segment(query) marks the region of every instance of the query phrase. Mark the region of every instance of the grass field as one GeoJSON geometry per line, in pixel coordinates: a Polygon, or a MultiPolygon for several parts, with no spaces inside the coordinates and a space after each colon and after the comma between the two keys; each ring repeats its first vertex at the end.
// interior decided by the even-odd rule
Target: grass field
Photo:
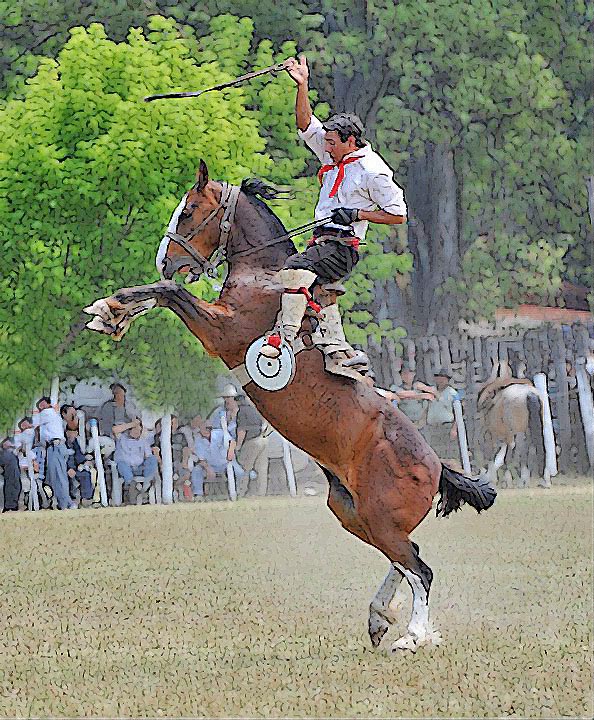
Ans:
{"type": "MultiPolygon", "coordinates": [[[[368,603],[388,569],[385,558],[343,531],[319,497],[99,510],[6,514],[1,517],[0,570],[0,717],[59,716],[419,717],[592,717],[592,489],[584,485],[550,490],[502,491],[493,509],[479,516],[469,508],[446,520],[429,517],[414,534],[423,558],[433,568],[432,613],[444,639],[442,646],[396,656],[371,650],[366,630],[368,603]]],[[[409,619],[410,595],[403,593],[402,620],[389,638],[394,641],[409,619]]]]}

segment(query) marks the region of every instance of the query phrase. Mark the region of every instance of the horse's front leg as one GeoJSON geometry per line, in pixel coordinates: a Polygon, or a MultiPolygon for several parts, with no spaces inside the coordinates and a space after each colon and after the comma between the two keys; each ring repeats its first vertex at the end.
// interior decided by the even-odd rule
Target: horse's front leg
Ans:
{"type": "Polygon", "coordinates": [[[94,317],[85,327],[107,334],[115,340],[120,340],[127,331],[133,319],[156,307],[167,307],[180,317],[190,330],[207,345],[210,331],[226,313],[224,307],[211,304],[197,298],[184,288],[171,281],[163,281],[147,285],[121,289],[111,296],[100,299],[83,310],[94,317]]]}

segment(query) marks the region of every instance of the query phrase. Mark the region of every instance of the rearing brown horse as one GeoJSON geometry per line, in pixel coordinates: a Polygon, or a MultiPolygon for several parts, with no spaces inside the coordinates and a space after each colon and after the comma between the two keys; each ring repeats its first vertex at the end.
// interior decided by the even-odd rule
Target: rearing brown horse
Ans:
{"type": "MultiPolygon", "coordinates": [[[[428,600],[433,571],[419,557],[419,548],[408,537],[430,511],[435,493],[442,492],[437,514],[446,515],[467,502],[479,511],[491,506],[495,498],[494,486],[483,480],[473,481],[446,468],[410,421],[374,389],[356,380],[332,375],[325,371],[321,352],[314,348],[297,355],[295,378],[285,389],[271,393],[250,382],[244,388],[263,416],[290,441],[318,461],[329,482],[328,505],[345,529],[381,551],[391,563],[388,575],[369,606],[369,632],[373,645],[377,647],[395,618],[389,606],[403,577],[407,579],[413,593],[413,609],[406,633],[391,648],[415,650],[420,645],[440,642],[430,622],[428,600]]],[[[123,289],[85,309],[95,316],[88,327],[121,338],[132,318],[156,306],[167,307],[178,315],[211,355],[219,356],[231,370],[242,364],[247,347],[272,327],[279,309],[282,288],[275,280],[275,275],[295,249],[279,219],[257,195],[270,197],[269,188],[259,181],[244,181],[240,189],[208,179],[207,166],[201,161],[196,183],[187,194],[176,224],[159,253],[158,262],[165,276],[171,278],[175,270],[201,272],[216,249],[225,246],[229,273],[216,303],[202,301],[169,279],[150,285],[123,289]]]]}

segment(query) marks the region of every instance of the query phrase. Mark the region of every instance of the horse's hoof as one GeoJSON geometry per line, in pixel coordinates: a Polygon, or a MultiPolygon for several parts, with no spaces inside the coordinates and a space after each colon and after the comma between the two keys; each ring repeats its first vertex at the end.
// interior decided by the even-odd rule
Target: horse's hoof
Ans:
{"type": "Polygon", "coordinates": [[[99,299],[89,306],[83,308],[83,312],[87,314],[98,316],[104,319],[104,320],[108,320],[112,318],[113,314],[107,302],[103,299],[99,299]]]}
{"type": "Polygon", "coordinates": [[[417,637],[410,634],[406,634],[394,642],[391,647],[392,652],[404,651],[408,650],[414,653],[419,646],[417,637]]]}
{"type": "Polygon", "coordinates": [[[441,634],[437,631],[432,630],[420,636],[410,633],[408,633],[397,640],[391,645],[391,652],[406,651],[410,651],[414,653],[421,647],[430,645],[437,646],[442,642],[441,634]]]}
{"type": "Polygon", "coordinates": [[[372,645],[375,649],[379,646],[383,638],[390,628],[390,623],[377,612],[372,612],[369,617],[368,630],[372,645]]]}
{"type": "Polygon", "coordinates": [[[105,322],[101,317],[95,316],[92,320],[86,323],[85,327],[90,330],[107,334],[113,334],[113,328],[110,324],[105,322]]]}

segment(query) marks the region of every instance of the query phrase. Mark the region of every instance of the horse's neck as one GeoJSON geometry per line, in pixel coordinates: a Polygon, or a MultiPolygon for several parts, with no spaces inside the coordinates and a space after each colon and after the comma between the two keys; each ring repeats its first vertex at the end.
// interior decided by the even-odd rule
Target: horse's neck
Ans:
{"type": "Polygon", "coordinates": [[[239,199],[236,215],[236,220],[227,253],[229,270],[229,276],[241,272],[250,271],[255,274],[265,275],[278,270],[282,268],[288,256],[296,251],[291,240],[287,240],[271,243],[277,238],[287,233],[284,226],[274,213],[262,203],[255,199],[251,201],[243,195],[239,199]],[[234,253],[238,253],[238,257],[234,258],[234,253]]]}

